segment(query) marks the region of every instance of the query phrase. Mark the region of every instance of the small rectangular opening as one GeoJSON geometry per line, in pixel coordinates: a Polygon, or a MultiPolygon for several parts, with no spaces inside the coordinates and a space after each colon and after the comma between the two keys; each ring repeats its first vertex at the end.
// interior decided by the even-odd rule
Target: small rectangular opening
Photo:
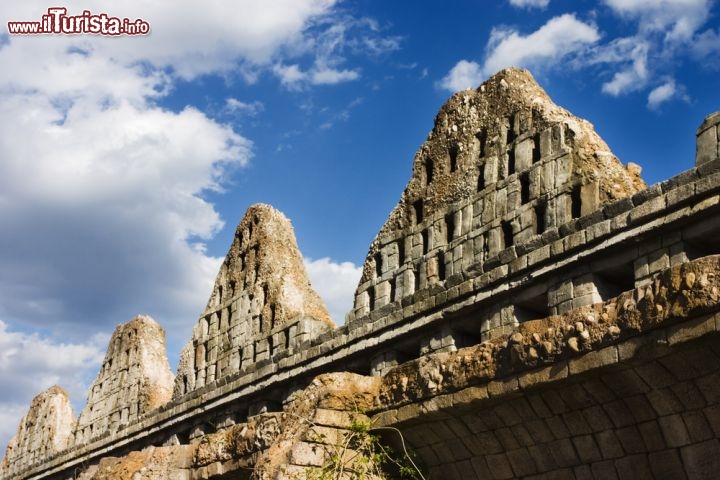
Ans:
{"type": "Polygon", "coordinates": [[[533,137],[533,148],[532,159],[533,163],[539,162],[541,158],[540,141],[540,133],[536,133],[533,137]]]}
{"type": "Polygon", "coordinates": [[[402,239],[398,241],[398,258],[399,266],[402,266],[405,262],[405,256],[404,239],[402,239]]]}
{"type": "Polygon", "coordinates": [[[521,197],[521,203],[524,204],[530,202],[530,181],[529,174],[526,172],[520,175],[521,197]]]}
{"type": "Polygon", "coordinates": [[[512,225],[508,222],[502,222],[502,229],[504,244],[504,248],[507,248],[513,245],[513,240],[514,240],[513,236],[512,225]]]}
{"type": "Polygon", "coordinates": [[[510,145],[514,140],[515,140],[516,136],[514,129],[515,118],[515,114],[514,114],[509,117],[508,122],[506,134],[506,144],[510,145]]]}
{"type": "Polygon", "coordinates": [[[454,228],[455,230],[454,216],[453,214],[449,214],[445,216],[446,234],[446,238],[448,245],[454,238],[454,228]]]}
{"type": "Polygon", "coordinates": [[[427,254],[429,250],[429,234],[428,229],[424,229],[421,233],[422,245],[422,251],[423,255],[427,254]]]}
{"type": "Polygon", "coordinates": [[[394,277],[389,280],[389,302],[391,303],[395,300],[396,290],[396,280],[394,277]]]}
{"type": "Polygon", "coordinates": [[[367,289],[368,297],[368,301],[370,311],[374,310],[375,306],[375,295],[374,286],[372,286],[367,289]]]}
{"type": "Polygon", "coordinates": [[[426,158],[425,161],[424,165],[425,169],[425,184],[426,186],[431,184],[433,180],[433,176],[434,172],[433,173],[434,164],[432,159],[430,158],[426,158]]]}
{"type": "Polygon", "coordinates": [[[459,151],[459,149],[457,145],[453,146],[449,149],[449,162],[450,172],[454,172],[457,168],[457,163],[459,151]]]}
{"type": "Polygon", "coordinates": [[[540,202],[534,207],[535,215],[535,234],[542,234],[546,229],[546,219],[547,206],[545,202],[540,202]]]}
{"type": "Polygon", "coordinates": [[[515,173],[515,154],[514,147],[510,146],[508,150],[507,149],[508,163],[508,176],[514,173],[515,173]]]}
{"type": "Polygon", "coordinates": [[[381,252],[377,252],[375,255],[374,259],[375,263],[375,269],[376,277],[380,277],[382,274],[383,265],[382,262],[382,256],[381,252]]]}
{"type": "Polygon", "coordinates": [[[477,191],[479,192],[485,189],[485,187],[484,166],[482,165],[481,164],[478,176],[477,187],[477,191]]]}
{"type": "Polygon", "coordinates": [[[481,158],[485,157],[486,153],[487,130],[488,129],[482,128],[476,135],[477,140],[478,138],[479,146],[479,157],[481,158]]]}
{"type": "Polygon", "coordinates": [[[418,225],[423,221],[423,201],[421,200],[417,200],[417,201],[413,203],[413,206],[415,218],[415,224],[418,225]]]}
{"type": "Polygon", "coordinates": [[[444,252],[440,251],[438,254],[437,258],[438,264],[438,276],[440,281],[441,281],[445,280],[446,276],[446,268],[445,263],[444,252]]]}
{"type": "Polygon", "coordinates": [[[571,218],[575,219],[581,217],[582,206],[581,203],[581,186],[577,185],[573,189],[571,193],[571,218]]]}
{"type": "Polygon", "coordinates": [[[413,271],[414,276],[413,274],[414,287],[413,291],[415,292],[419,291],[420,287],[420,264],[418,264],[414,266],[413,271]]]}

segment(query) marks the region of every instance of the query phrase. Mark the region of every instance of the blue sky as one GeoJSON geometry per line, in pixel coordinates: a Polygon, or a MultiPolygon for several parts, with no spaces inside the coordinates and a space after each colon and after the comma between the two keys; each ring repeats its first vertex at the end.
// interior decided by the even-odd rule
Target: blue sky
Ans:
{"type": "MultiPolygon", "coordinates": [[[[148,36],[114,38],[88,35],[19,37],[0,32],[0,235],[0,443],[5,444],[35,394],[57,382],[70,392],[77,413],[84,403],[85,389],[98,370],[112,328],[140,313],[150,314],[167,329],[169,357],[172,367],[207,299],[218,265],[246,208],[257,201],[273,204],[291,219],[312,280],[339,324],[349,306],[367,248],[409,180],[413,155],[431,129],[435,113],[453,91],[475,86],[504,66],[526,66],[557,103],[593,123],[621,161],[639,163],[649,185],[693,166],[695,131],[706,115],[720,108],[720,6],[714,0],[533,0],[410,2],[373,0],[177,1],[171,2],[72,0],[64,4],[72,15],[83,10],[145,20],[152,26],[148,36]]],[[[39,19],[51,5],[32,0],[0,5],[1,22],[39,19]]]]}

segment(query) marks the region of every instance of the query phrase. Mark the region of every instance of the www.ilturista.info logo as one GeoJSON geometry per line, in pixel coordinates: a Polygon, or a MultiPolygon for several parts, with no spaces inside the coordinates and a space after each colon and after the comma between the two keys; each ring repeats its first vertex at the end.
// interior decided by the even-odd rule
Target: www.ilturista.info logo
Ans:
{"type": "Polygon", "coordinates": [[[9,33],[17,35],[50,34],[91,34],[116,36],[121,35],[147,35],[150,31],[150,24],[141,19],[131,20],[125,18],[111,17],[104,13],[98,14],[93,14],[88,10],[83,11],[82,15],[72,16],[67,16],[67,9],[63,7],[52,7],[47,9],[47,14],[42,16],[42,20],[38,22],[28,21],[16,21],[7,23],[9,33]]]}

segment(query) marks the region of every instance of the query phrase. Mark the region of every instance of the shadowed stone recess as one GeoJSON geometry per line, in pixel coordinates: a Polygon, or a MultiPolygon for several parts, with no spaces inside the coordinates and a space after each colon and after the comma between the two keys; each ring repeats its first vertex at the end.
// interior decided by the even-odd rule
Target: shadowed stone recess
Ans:
{"type": "Polygon", "coordinates": [[[191,341],[183,348],[175,384],[174,397],[176,398],[221,378],[240,373],[249,365],[271,358],[277,353],[289,350],[321,333],[333,329],[334,325],[323,302],[310,284],[290,221],[281,213],[268,205],[256,204],[249,208],[237,228],[233,242],[218,274],[209,302],[194,328],[191,341]]]}

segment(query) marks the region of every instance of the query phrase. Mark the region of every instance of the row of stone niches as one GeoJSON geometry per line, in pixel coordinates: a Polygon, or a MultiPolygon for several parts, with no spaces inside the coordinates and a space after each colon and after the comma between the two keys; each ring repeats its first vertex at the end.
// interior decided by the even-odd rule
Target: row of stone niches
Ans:
{"type": "MultiPolygon", "coordinates": [[[[142,411],[140,401],[138,401],[114,410],[109,415],[92,420],[89,424],[80,426],[74,433],[74,445],[80,445],[84,444],[95,438],[104,435],[113,434],[126,426],[130,424],[130,419],[137,419],[142,411]]],[[[128,403],[123,400],[123,404],[128,403]]]]}
{"type": "MultiPolygon", "coordinates": [[[[409,235],[383,245],[374,256],[374,277],[357,295],[355,308],[356,316],[361,316],[386,304],[401,299],[457,273],[477,267],[512,246],[526,244],[543,234],[547,229],[579,217],[587,210],[597,207],[597,183],[575,187],[555,197],[542,197],[509,210],[507,201],[497,202],[497,196],[483,195],[447,214],[426,220],[426,227],[409,235]],[[498,213],[502,214],[503,220],[497,218],[498,213]]],[[[506,190],[500,190],[504,199],[506,190]]]]}
{"type": "Polygon", "coordinates": [[[371,373],[375,375],[386,374],[387,370],[403,362],[432,352],[451,351],[510,333],[522,322],[565,313],[576,308],[603,302],[624,292],[650,284],[654,276],[666,269],[707,255],[720,254],[720,244],[707,240],[708,236],[715,239],[720,233],[720,223],[712,227],[704,225],[682,231],[668,232],[643,239],[639,244],[619,246],[612,252],[601,253],[597,257],[554,274],[550,278],[525,286],[520,290],[497,296],[472,306],[469,310],[465,310],[411,342],[398,342],[399,348],[380,351],[371,358],[371,373]]]}
{"type": "Polygon", "coordinates": [[[203,386],[225,376],[241,373],[248,366],[260,361],[272,358],[276,355],[319,335],[323,330],[322,322],[307,318],[300,318],[293,322],[274,329],[264,335],[243,335],[238,332],[238,338],[242,338],[241,342],[232,343],[226,332],[222,331],[204,341],[196,341],[194,362],[195,380],[194,388],[190,388],[188,376],[183,377],[183,393],[203,386]]]}
{"type": "MultiPolygon", "coordinates": [[[[513,129],[506,129],[507,141],[504,153],[498,153],[496,148],[489,148],[487,129],[483,129],[475,135],[475,146],[469,150],[468,155],[478,158],[477,191],[482,191],[486,188],[518,172],[526,171],[533,165],[547,159],[568,153],[568,149],[565,143],[565,125],[555,125],[537,133],[529,132],[516,137],[513,129]]],[[[448,149],[447,160],[439,162],[429,156],[424,159],[422,163],[421,181],[423,186],[430,186],[436,176],[439,163],[447,164],[447,173],[452,173],[458,170],[458,161],[462,152],[457,144],[453,144],[448,149]]],[[[421,218],[416,223],[422,222],[421,218]]]]}

